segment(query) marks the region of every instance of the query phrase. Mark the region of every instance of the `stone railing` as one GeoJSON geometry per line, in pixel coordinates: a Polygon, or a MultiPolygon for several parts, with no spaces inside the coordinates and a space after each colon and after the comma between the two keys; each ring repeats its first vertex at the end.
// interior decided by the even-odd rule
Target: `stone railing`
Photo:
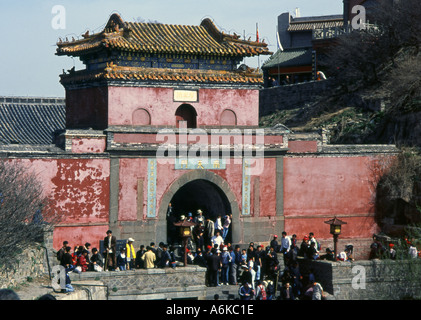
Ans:
{"type": "Polygon", "coordinates": [[[0,96],[0,104],[10,103],[11,104],[41,104],[45,105],[50,104],[58,104],[65,105],[65,98],[55,97],[29,97],[9,96],[0,96]]]}
{"type": "Polygon", "coordinates": [[[381,260],[377,259],[371,260],[365,260],[350,262],[338,262],[303,260],[299,260],[300,268],[305,274],[312,270],[315,276],[316,281],[320,283],[326,292],[330,294],[332,299],[339,300],[399,300],[409,298],[419,299],[421,296],[421,259],[405,260],[381,260]]]}
{"type": "Polygon", "coordinates": [[[197,299],[201,300],[206,298],[206,287],[205,282],[206,269],[193,265],[186,267],[169,268],[161,269],[139,269],[127,271],[95,272],[86,272],[78,274],[72,273],[70,275],[71,283],[86,283],[90,281],[99,281],[108,287],[109,296],[108,300],[142,300],[177,299],[197,299]]]}
{"type": "MultiPolygon", "coordinates": [[[[342,35],[351,33],[354,29],[350,23],[346,26],[329,27],[314,29],[312,31],[312,40],[323,40],[336,38],[342,35]]],[[[366,24],[362,25],[362,29],[366,30],[371,33],[379,31],[379,27],[377,25],[373,24],[365,23],[366,24]]]]}
{"type": "Polygon", "coordinates": [[[351,24],[347,27],[329,27],[317,29],[313,29],[312,32],[312,39],[315,40],[319,40],[330,39],[338,37],[344,34],[349,34],[352,30],[351,24]]]}

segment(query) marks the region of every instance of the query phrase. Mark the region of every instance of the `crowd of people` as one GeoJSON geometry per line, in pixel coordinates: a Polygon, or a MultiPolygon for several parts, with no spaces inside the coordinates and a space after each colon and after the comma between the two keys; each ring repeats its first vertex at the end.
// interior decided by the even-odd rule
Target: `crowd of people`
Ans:
{"type": "Polygon", "coordinates": [[[370,246],[370,250],[369,259],[390,259],[395,260],[399,258],[410,258],[414,259],[421,258],[421,252],[416,248],[414,239],[403,238],[405,239],[397,245],[392,242],[382,241],[379,236],[374,235],[372,244],[370,246]]]}
{"type": "MultiPolygon", "coordinates": [[[[275,235],[267,246],[251,242],[246,249],[231,243],[228,236],[231,224],[232,215],[217,216],[214,221],[208,217],[204,217],[203,212],[199,209],[194,216],[190,213],[181,216],[177,221],[192,221],[191,236],[187,245],[186,253],[173,233],[168,237],[169,243],[160,242],[157,248],[153,242],[146,246],[142,245],[135,251],[134,238],[129,238],[124,246],[117,253],[116,246],[117,241],[111,230],[108,230],[104,239],[102,253],[96,248],[91,249],[90,243],[74,247],[73,252],[67,241],[63,242],[63,246],[57,253],[57,258],[62,266],[66,268],[66,272],[107,271],[122,271],[134,269],[167,268],[175,268],[179,265],[183,265],[185,255],[188,264],[197,265],[206,268],[206,285],[210,287],[220,287],[226,285],[235,285],[239,286],[238,294],[241,299],[255,299],[270,300],[275,298],[280,299],[320,299],[323,295],[323,290],[311,271],[303,274],[300,269],[298,257],[314,260],[347,261],[353,261],[353,245],[348,245],[336,255],[329,247],[322,253],[320,243],[311,232],[303,237],[300,244],[296,234],[288,236],[286,232],[282,232],[281,237],[275,235]]],[[[396,256],[396,252],[391,244],[388,251],[376,237],[375,237],[371,249],[370,259],[387,256],[393,260],[396,256]]],[[[411,243],[407,241],[410,252],[415,252],[414,257],[418,253],[411,243]]],[[[175,216],[170,205],[167,219],[175,216]]]]}
{"type": "MultiPolygon", "coordinates": [[[[142,269],[176,267],[183,264],[185,253],[187,258],[187,264],[197,265],[206,268],[206,285],[210,287],[220,287],[226,285],[234,285],[239,286],[238,294],[241,299],[253,299],[270,300],[275,298],[276,288],[281,292],[276,298],[293,299],[313,297],[313,292],[321,291],[314,289],[314,285],[320,286],[311,275],[301,275],[297,260],[298,256],[311,259],[334,259],[328,255],[319,255],[320,246],[312,233],[305,237],[299,247],[296,235],[289,236],[283,231],[280,240],[276,234],[267,246],[251,242],[246,249],[230,243],[228,235],[231,224],[232,215],[217,216],[215,221],[203,216],[203,212],[199,208],[194,218],[192,214],[181,215],[179,221],[185,220],[194,222],[191,232],[192,236],[184,253],[184,247],[173,243],[166,244],[161,241],[157,248],[152,241],[148,246],[142,245],[136,251],[134,247],[134,239],[129,238],[125,246],[117,252],[116,247],[116,238],[109,229],[103,242],[103,253],[96,248],[91,249],[91,243],[74,247],[73,253],[67,241],[63,242],[63,247],[57,252],[57,258],[62,266],[66,268],[66,272],[107,271],[121,271],[135,269],[142,269]],[[281,254],[284,261],[285,269],[281,270],[281,254]]],[[[167,218],[174,214],[170,212],[167,218]]]]}

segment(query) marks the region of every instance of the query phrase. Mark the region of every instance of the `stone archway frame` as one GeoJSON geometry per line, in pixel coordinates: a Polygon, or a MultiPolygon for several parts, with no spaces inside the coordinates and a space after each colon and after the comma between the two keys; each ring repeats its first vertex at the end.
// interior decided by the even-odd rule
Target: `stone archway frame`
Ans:
{"type": "Polygon", "coordinates": [[[166,214],[168,205],[175,194],[180,188],[192,181],[197,180],[206,180],[218,186],[226,196],[231,207],[232,221],[232,243],[242,243],[243,235],[243,231],[242,224],[240,220],[240,211],[237,199],[234,193],[231,189],[227,181],[217,174],[213,172],[205,170],[193,170],[184,174],[172,183],[170,187],[166,191],[162,197],[158,213],[157,237],[161,239],[166,239],[167,233],[166,214]]]}

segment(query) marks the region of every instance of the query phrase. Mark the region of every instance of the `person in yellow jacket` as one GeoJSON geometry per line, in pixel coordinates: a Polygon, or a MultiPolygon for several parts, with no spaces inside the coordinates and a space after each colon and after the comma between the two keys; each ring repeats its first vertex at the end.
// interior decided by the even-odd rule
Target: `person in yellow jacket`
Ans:
{"type": "Polygon", "coordinates": [[[155,268],[156,255],[155,254],[150,246],[147,246],[146,250],[147,250],[145,254],[141,257],[142,261],[144,261],[144,268],[146,269],[155,268]]]}
{"type": "Polygon", "coordinates": [[[134,269],[134,264],[136,257],[136,252],[133,246],[134,239],[133,238],[129,238],[126,244],[126,248],[127,266],[127,270],[134,269]]]}

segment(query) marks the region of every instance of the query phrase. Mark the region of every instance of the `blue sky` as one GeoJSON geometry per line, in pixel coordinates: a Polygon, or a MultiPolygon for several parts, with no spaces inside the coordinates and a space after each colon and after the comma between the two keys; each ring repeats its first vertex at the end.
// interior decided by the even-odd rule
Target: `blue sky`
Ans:
{"type": "MultiPolygon", "coordinates": [[[[210,17],[221,31],[255,37],[257,23],[260,39],[264,38],[271,51],[276,51],[276,36],[277,16],[284,12],[294,13],[297,6],[302,16],[342,14],[342,0],[228,0],[113,0],[38,0],[34,1],[24,0],[0,0],[0,26],[2,31],[0,53],[0,96],[9,96],[64,97],[64,89],[59,82],[59,74],[75,65],[77,70],[83,67],[78,61],[68,57],[59,57],[55,55],[56,43],[60,37],[79,37],[87,30],[98,33],[102,30],[111,14],[117,12],[127,21],[149,20],[170,24],[199,25],[204,18],[210,17]],[[65,29],[54,29],[51,23],[56,15],[51,11],[55,5],[61,5],[65,10],[65,29]]],[[[262,63],[267,57],[248,59],[245,64],[255,67],[262,63]]]]}

